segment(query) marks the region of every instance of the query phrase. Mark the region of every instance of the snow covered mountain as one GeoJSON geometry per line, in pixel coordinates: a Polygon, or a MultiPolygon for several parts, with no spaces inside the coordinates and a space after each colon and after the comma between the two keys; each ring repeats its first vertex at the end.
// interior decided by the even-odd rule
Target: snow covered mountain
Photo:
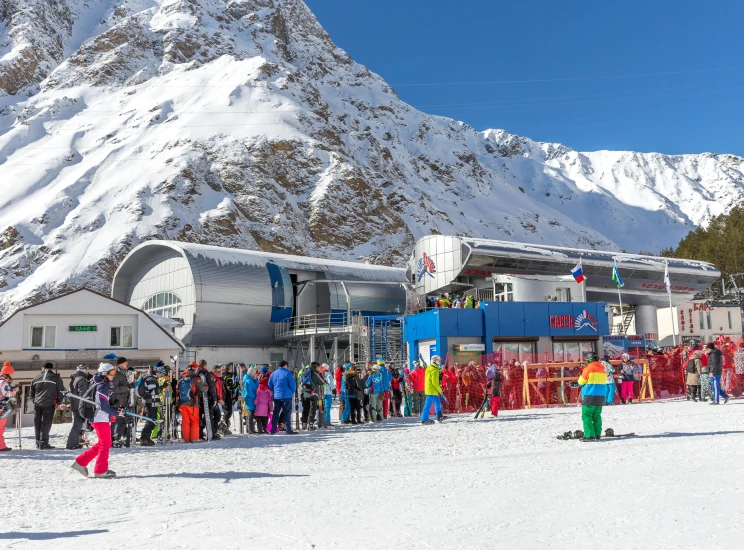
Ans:
{"type": "Polygon", "coordinates": [[[382,78],[355,62],[333,42],[301,0],[0,0],[0,283],[0,318],[10,309],[83,284],[105,292],[117,264],[133,246],[146,239],[160,238],[402,265],[418,236],[439,233],[578,246],[654,251],[677,242],[689,230],[744,199],[744,159],[728,155],[666,155],[617,152],[580,153],[558,144],[537,143],[499,130],[477,131],[461,122],[422,113],[402,102],[382,78]]]}

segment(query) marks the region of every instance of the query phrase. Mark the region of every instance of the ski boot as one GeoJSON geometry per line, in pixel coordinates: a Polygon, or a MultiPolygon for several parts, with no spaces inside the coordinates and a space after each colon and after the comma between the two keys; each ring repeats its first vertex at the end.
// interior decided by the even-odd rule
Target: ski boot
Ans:
{"type": "Polygon", "coordinates": [[[45,441],[40,442],[40,443],[38,448],[41,450],[49,450],[57,448],[51,445],[47,442],[45,441]]]}
{"type": "Polygon", "coordinates": [[[155,441],[154,443],[150,438],[141,438],[140,441],[140,446],[145,447],[150,447],[155,445],[155,441]]]}
{"type": "Polygon", "coordinates": [[[731,397],[725,397],[724,400],[724,404],[727,404],[730,398],[731,397]]]}
{"type": "Polygon", "coordinates": [[[112,470],[108,470],[102,474],[94,474],[94,478],[109,479],[115,478],[116,477],[116,473],[112,470]]]}
{"type": "Polygon", "coordinates": [[[594,437],[583,437],[579,440],[582,442],[594,442],[598,440],[594,437]]]}
{"type": "Polygon", "coordinates": [[[430,419],[429,420],[423,421],[420,423],[423,425],[434,425],[435,423],[435,421],[430,419]]]}

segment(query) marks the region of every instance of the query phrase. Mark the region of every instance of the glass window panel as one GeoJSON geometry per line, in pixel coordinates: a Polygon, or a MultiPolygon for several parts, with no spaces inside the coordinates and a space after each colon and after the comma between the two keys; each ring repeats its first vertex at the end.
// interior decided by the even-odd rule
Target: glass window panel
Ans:
{"type": "Polygon", "coordinates": [[[702,310],[700,311],[699,312],[699,321],[698,326],[699,324],[699,329],[703,330],[705,328],[704,319],[704,315],[702,310]]]}
{"type": "Polygon", "coordinates": [[[712,322],[710,310],[706,312],[706,317],[708,331],[712,329],[712,322]]]}
{"type": "Polygon", "coordinates": [[[122,329],[122,347],[129,347],[129,348],[133,347],[133,326],[123,326],[122,329]]]}
{"type": "Polygon", "coordinates": [[[731,331],[732,327],[732,315],[731,311],[729,311],[727,312],[728,320],[728,327],[731,331]]]}
{"type": "Polygon", "coordinates": [[[54,348],[56,339],[56,326],[46,326],[44,333],[44,347],[49,348],[54,348]]]}
{"type": "Polygon", "coordinates": [[[593,342],[580,342],[579,345],[580,345],[581,359],[583,361],[587,354],[595,352],[595,347],[593,342]]]}
{"type": "Polygon", "coordinates": [[[529,363],[533,363],[537,362],[536,357],[536,344],[533,342],[519,342],[519,358],[520,362],[526,361],[529,363]]]}
{"type": "Polygon", "coordinates": [[[109,345],[113,347],[121,347],[121,327],[110,327],[110,341],[109,345]]]}
{"type": "Polygon", "coordinates": [[[43,327],[32,327],[31,332],[31,347],[42,347],[43,339],[43,327]]]}
{"type": "Polygon", "coordinates": [[[156,302],[158,307],[161,307],[165,305],[165,295],[162,293],[157,295],[157,299],[156,302]]]}
{"type": "Polygon", "coordinates": [[[565,362],[564,342],[553,342],[553,361],[558,362],[565,362]]]}
{"type": "Polygon", "coordinates": [[[568,362],[573,362],[580,361],[581,357],[579,343],[577,342],[565,342],[565,360],[568,362]]]}

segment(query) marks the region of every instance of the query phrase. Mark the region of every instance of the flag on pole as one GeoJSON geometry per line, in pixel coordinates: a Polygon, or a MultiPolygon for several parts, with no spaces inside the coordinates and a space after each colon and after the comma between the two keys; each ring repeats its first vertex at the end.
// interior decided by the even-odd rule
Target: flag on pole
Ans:
{"type": "Polygon", "coordinates": [[[578,264],[571,270],[571,272],[576,282],[576,283],[580,284],[586,280],[585,276],[584,276],[582,268],[581,259],[580,259],[578,264]]]}
{"type": "Polygon", "coordinates": [[[618,289],[623,287],[624,283],[619,273],[615,260],[613,260],[613,264],[612,279],[617,285],[618,289]]]}
{"type": "Polygon", "coordinates": [[[668,263],[665,263],[665,271],[664,280],[666,288],[667,293],[671,298],[671,286],[668,269],[668,263]]]}

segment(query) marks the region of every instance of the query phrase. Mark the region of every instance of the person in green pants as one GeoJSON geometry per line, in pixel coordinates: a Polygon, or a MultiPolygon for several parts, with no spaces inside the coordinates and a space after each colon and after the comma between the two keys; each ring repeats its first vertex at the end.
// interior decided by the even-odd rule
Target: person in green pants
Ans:
{"type": "Polygon", "coordinates": [[[582,387],[582,417],[584,429],[584,436],[581,441],[588,442],[599,441],[602,434],[602,409],[605,404],[607,377],[606,370],[602,363],[598,361],[595,355],[590,353],[586,358],[586,364],[577,383],[582,387]]]}

